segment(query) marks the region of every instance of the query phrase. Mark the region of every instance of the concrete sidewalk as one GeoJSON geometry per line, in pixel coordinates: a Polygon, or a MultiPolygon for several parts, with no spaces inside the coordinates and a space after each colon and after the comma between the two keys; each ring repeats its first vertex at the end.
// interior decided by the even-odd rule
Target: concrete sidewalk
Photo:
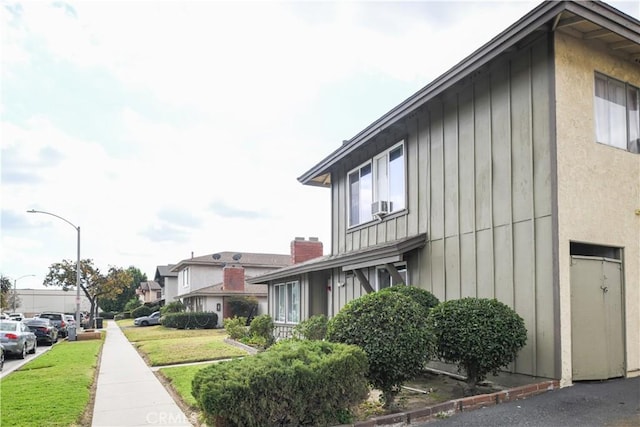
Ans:
{"type": "Polygon", "coordinates": [[[124,335],[118,325],[113,321],[108,321],[106,338],[102,352],[92,422],[92,427],[151,426],[192,426],[187,417],[124,335]]]}

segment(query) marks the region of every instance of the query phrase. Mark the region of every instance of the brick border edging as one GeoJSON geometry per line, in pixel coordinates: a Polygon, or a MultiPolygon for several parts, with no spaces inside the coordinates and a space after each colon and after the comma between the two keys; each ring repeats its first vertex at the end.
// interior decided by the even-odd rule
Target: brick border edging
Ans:
{"type": "Polygon", "coordinates": [[[439,414],[453,415],[458,412],[468,411],[484,407],[491,406],[502,403],[526,398],[549,391],[555,390],[559,388],[559,380],[549,380],[544,382],[525,385],[493,393],[473,396],[452,400],[427,407],[409,411],[372,418],[372,419],[352,424],[355,427],[369,427],[395,425],[409,426],[413,423],[422,422],[427,422],[436,419],[439,414]]]}

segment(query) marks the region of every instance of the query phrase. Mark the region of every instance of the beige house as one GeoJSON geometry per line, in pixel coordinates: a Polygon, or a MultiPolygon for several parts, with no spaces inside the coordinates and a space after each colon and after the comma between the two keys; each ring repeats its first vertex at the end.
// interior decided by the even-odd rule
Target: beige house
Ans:
{"type": "Polygon", "coordinates": [[[300,294],[296,313],[276,319],[280,334],[287,334],[295,324],[315,314],[334,315],[350,300],[385,287],[403,284],[426,288],[443,301],[469,296],[495,298],[511,306],[525,319],[529,340],[510,370],[519,373],[562,380],[562,386],[578,380],[640,375],[640,107],[640,22],[604,3],[588,1],[544,2],[462,61],[343,144],[298,178],[305,185],[328,187],[332,198],[332,238],[330,255],[247,280],[269,285],[269,311],[276,314],[281,291],[288,302],[290,288],[300,294]]]}
{"type": "Polygon", "coordinates": [[[163,295],[161,286],[155,281],[142,281],[136,290],[139,300],[144,304],[154,304],[163,305],[163,295]]]}

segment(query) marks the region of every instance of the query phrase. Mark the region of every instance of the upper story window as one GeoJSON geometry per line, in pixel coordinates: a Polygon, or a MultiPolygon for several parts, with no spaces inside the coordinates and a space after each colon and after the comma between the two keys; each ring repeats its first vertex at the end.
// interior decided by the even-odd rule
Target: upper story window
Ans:
{"type": "Polygon", "coordinates": [[[289,283],[279,284],[274,286],[274,304],[275,308],[274,313],[274,319],[276,322],[289,323],[298,323],[300,319],[300,286],[298,281],[288,282],[289,283]]]}
{"type": "Polygon", "coordinates": [[[640,153],[640,89],[628,84],[600,74],[595,75],[595,117],[597,142],[609,145],[636,153],[640,153]]]}
{"type": "Polygon", "coordinates": [[[348,176],[349,189],[348,194],[348,208],[349,226],[356,226],[373,220],[375,216],[399,211],[405,209],[406,203],[405,184],[406,180],[405,176],[404,143],[400,142],[390,149],[378,155],[350,172],[348,176]]]}
{"type": "Polygon", "coordinates": [[[183,287],[188,287],[190,283],[190,269],[188,268],[186,268],[181,271],[182,277],[183,287]]]}

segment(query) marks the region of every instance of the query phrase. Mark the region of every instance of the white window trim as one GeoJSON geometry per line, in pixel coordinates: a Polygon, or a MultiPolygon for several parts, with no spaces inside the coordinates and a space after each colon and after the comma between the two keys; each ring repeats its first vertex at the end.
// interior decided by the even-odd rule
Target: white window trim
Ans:
{"type": "Polygon", "coordinates": [[[301,287],[299,281],[289,281],[289,282],[274,284],[274,295],[273,299],[274,307],[274,320],[276,323],[293,324],[299,324],[301,313],[301,287]],[[298,293],[297,310],[297,320],[293,320],[289,318],[289,301],[290,299],[288,293],[289,285],[293,285],[297,286],[298,293]],[[281,315],[278,298],[280,294],[284,294],[284,305],[282,309],[283,313],[283,317],[281,315]]]}
{"type": "MultiPolygon", "coordinates": [[[[378,171],[377,160],[383,157],[387,157],[387,180],[389,176],[389,156],[391,152],[402,146],[403,166],[403,195],[404,203],[402,208],[392,208],[388,214],[400,212],[406,209],[407,203],[407,160],[405,139],[403,139],[389,148],[369,159],[351,170],[347,174],[346,180],[347,192],[346,210],[347,216],[347,228],[355,228],[374,221],[379,220],[379,218],[372,216],[365,220],[361,220],[356,224],[351,224],[351,191],[350,178],[353,173],[359,173],[364,166],[371,165],[371,170],[372,192],[371,196],[372,204],[380,200],[378,193],[379,189],[377,183],[378,171]]],[[[387,183],[387,191],[389,191],[389,183],[387,183]]],[[[367,206],[368,210],[372,206],[367,206]]],[[[387,202],[391,202],[389,199],[387,202]]]]}
{"type": "MultiPolygon", "coordinates": [[[[640,88],[627,82],[617,79],[602,73],[596,72],[594,79],[594,113],[595,139],[597,143],[638,154],[640,151],[640,139],[637,135],[632,135],[637,138],[632,140],[631,129],[629,103],[629,90],[635,90],[640,96],[640,88]],[[624,147],[614,143],[617,141],[606,141],[599,139],[599,133],[605,129],[599,129],[599,121],[600,117],[598,103],[598,99],[601,99],[608,103],[614,102],[597,95],[597,83],[599,79],[605,81],[608,89],[610,84],[617,84],[624,88],[624,110],[625,132],[624,147]]],[[[607,127],[606,132],[609,136],[611,131],[610,127],[610,123],[606,120],[607,127]]],[[[635,131],[637,134],[638,130],[636,127],[635,131]]],[[[636,116],[636,121],[639,119],[636,116]]]]}

